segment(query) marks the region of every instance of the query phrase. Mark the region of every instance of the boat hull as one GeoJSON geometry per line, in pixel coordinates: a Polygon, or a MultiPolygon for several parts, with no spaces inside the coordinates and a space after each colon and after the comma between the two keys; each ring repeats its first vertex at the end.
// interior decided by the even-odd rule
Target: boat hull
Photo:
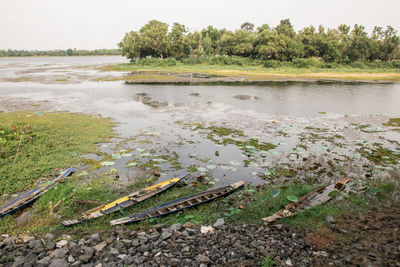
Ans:
{"type": "Polygon", "coordinates": [[[186,174],[180,177],[175,178],[159,183],[153,185],[138,191],[134,192],[129,195],[123,197],[105,205],[102,205],[82,213],[82,216],[78,219],[74,219],[61,222],[62,226],[68,226],[81,223],[85,221],[91,220],[108,214],[116,212],[124,208],[134,205],[159,194],[168,189],[186,177],[186,174]]]}
{"type": "Polygon", "coordinates": [[[10,214],[14,212],[27,206],[32,203],[36,200],[52,187],[55,183],[64,178],[70,175],[74,170],[73,168],[69,168],[63,173],[54,179],[50,181],[50,184],[45,186],[40,186],[32,190],[27,192],[20,196],[7,203],[7,204],[0,208],[0,217],[2,217],[8,214],[10,214]]]}
{"type": "Polygon", "coordinates": [[[244,180],[239,182],[235,183],[228,186],[191,195],[171,201],[150,209],[134,214],[131,216],[126,217],[110,221],[110,225],[116,225],[137,222],[146,219],[164,216],[189,208],[210,202],[218,198],[228,195],[232,193],[244,185],[245,184],[244,180]]]}

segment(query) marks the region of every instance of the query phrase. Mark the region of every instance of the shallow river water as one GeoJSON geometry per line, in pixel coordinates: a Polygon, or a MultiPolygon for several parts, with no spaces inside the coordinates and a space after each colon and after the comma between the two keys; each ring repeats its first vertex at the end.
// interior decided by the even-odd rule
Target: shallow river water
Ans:
{"type": "Polygon", "coordinates": [[[99,149],[114,156],[111,160],[103,155],[86,155],[106,165],[99,170],[117,169],[121,183],[128,184],[134,181],[137,175],[150,175],[156,170],[161,172],[161,180],[187,172],[191,173],[190,182],[206,182],[217,187],[243,179],[254,184],[302,181],[313,182],[324,182],[346,176],[362,178],[369,177],[386,178],[398,171],[400,152],[400,132],[382,125],[391,118],[400,117],[400,84],[336,83],[309,83],[277,82],[258,86],[246,85],[179,86],[175,85],[138,85],[126,84],[122,81],[112,82],[94,82],[91,77],[108,76],[120,77],[123,73],[101,71],[98,66],[126,62],[122,57],[65,57],[60,58],[0,58],[0,111],[28,110],[49,112],[57,111],[81,112],[99,116],[110,117],[120,123],[115,130],[121,135],[111,143],[102,145],[99,149]],[[370,155],[382,149],[388,153],[378,160],[371,159],[370,155]]]}

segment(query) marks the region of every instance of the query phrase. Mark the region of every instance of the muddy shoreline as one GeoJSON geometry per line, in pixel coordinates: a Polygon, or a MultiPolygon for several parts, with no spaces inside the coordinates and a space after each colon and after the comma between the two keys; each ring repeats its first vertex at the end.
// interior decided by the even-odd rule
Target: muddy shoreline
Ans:
{"type": "Polygon", "coordinates": [[[211,75],[200,73],[187,73],[181,72],[173,73],[165,71],[138,71],[136,72],[132,72],[120,78],[121,80],[125,80],[125,84],[134,84],[177,85],[259,85],[257,86],[267,85],[275,83],[310,83],[325,84],[329,83],[358,84],[366,83],[369,84],[391,84],[396,81],[380,80],[343,79],[337,78],[305,78],[301,77],[297,78],[287,77],[283,74],[277,77],[266,75],[262,77],[244,76],[223,76],[211,75]]]}

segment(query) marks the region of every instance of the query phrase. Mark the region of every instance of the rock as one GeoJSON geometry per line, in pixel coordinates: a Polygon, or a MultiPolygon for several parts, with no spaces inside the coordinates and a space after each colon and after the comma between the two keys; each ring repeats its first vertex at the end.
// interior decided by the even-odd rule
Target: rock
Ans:
{"type": "Polygon", "coordinates": [[[50,233],[48,233],[43,237],[47,240],[53,240],[54,239],[54,235],[50,233]]]}
{"type": "Polygon", "coordinates": [[[25,256],[24,261],[24,266],[35,266],[38,260],[38,259],[37,255],[33,254],[34,253],[29,253],[29,254],[25,256]]]}
{"type": "Polygon", "coordinates": [[[326,217],[326,222],[329,224],[334,224],[336,222],[334,218],[333,219],[332,215],[328,214],[326,217]]]}
{"type": "Polygon", "coordinates": [[[215,228],[219,228],[219,227],[224,225],[225,223],[224,219],[222,218],[219,219],[215,222],[217,223],[214,223],[213,227],[215,228]]]}
{"type": "Polygon", "coordinates": [[[10,266],[13,267],[23,267],[24,265],[24,261],[16,261],[10,266]]]}
{"type": "Polygon", "coordinates": [[[83,254],[79,257],[79,260],[83,262],[84,263],[85,263],[89,262],[92,257],[93,257],[94,253],[94,249],[90,247],[84,246],[81,249],[83,250],[83,254]]]}
{"type": "Polygon", "coordinates": [[[190,246],[185,246],[182,250],[182,252],[190,252],[190,246]]]}
{"type": "Polygon", "coordinates": [[[135,247],[139,246],[140,245],[140,241],[137,239],[136,239],[132,241],[132,246],[135,247]]]}
{"type": "Polygon", "coordinates": [[[49,265],[49,267],[67,267],[69,265],[67,261],[63,259],[55,259],[51,261],[49,265]]]}
{"type": "Polygon", "coordinates": [[[194,228],[195,226],[195,224],[191,222],[186,222],[183,226],[186,228],[194,228]]]}
{"type": "Polygon", "coordinates": [[[145,236],[138,236],[137,239],[139,239],[140,243],[143,244],[147,243],[149,239],[149,237],[145,236]]]}
{"type": "Polygon", "coordinates": [[[47,256],[41,259],[42,260],[37,261],[37,265],[38,264],[48,265],[50,263],[51,259],[51,257],[49,256],[47,256]]]}
{"type": "Polygon", "coordinates": [[[71,263],[75,262],[75,260],[73,256],[71,255],[69,255],[68,259],[67,259],[69,263],[71,263]]]}
{"type": "Polygon", "coordinates": [[[91,237],[90,237],[93,242],[99,242],[100,241],[99,236],[99,234],[97,233],[93,234],[92,233],[91,237]]]}
{"type": "Polygon", "coordinates": [[[275,229],[281,230],[283,226],[282,224],[275,224],[271,227],[277,228],[275,229]]]}
{"type": "Polygon", "coordinates": [[[176,258],[170,258],[168,261],[168,265],[171,266],[177,266],[181,261],[180,259],[176,258]]]}
{"type": "Polygon", "coordinates": [[[158,231],[160,231],[167,226],[164,224],[156,224],[158,225],[154,225],[153,228],[154,229],[158,231]]]}
{"type": "Polygon", "coordinates": [[[60,248],[53,251],[50,255],[51,257],[56,258],[64,258],[65,255],[69,252],[68,248],[64,247],[62,248],[60,248]]]}
{"type": "Polygon", "coordinates": [[[78,267],[82,265],[82,262],[80,261],[76,261],[69,266],[74,267],[78,267]]]}
{"type": "Polygon", "coordinates": [[[362,251],[364,248],[365,247],[361,244],[359,243],[355,243],[351,246],[354,248],[360,251],[362,251]]]}
{"type": "Polygon", "coordinates": [[[210,262],[210,258],[206,256],[203,254],[199,254],[196,258],[197,261],[202,263],[206,263],[210,262]]]}
{"type": "Polygon", "coordinates": [[[99,252],[100,252],[107,246],[107,242],[103,241],[105,242],[100,243],[95,246],[94,247],[95,250],[99,252]]]}
{"type": "Polygon", "coordinates": [[[48,250],[54,250],[56,248],[56,244],[52,241],[47,241],[45,245],[48,250]]]}
{"type": "Polygon", "coordinates": [[[72,241],[72,237],[70,235],[64,234],[61,236],[62,239],[70,241],[71,239],[72,241]]]}
{"type": "Polygon", "coordinates": [[[157,232],[152,233],[149,237],[149,238],[151,241],[155,241],[159,238],[160,234],[157,232]]]}
{"type": "Polygon", "coordinates": [[[179,223],[175,224],[174,224],[169,228],[174,231],[179,231],[182,227],[183,226],[179,223]]]}
{"type": "Polygon", "coordinates": [[[57,248],[60,248],[67,245],[68,243],[68,241],[66,240],[62,240],[56,243],[56,245],[57,248]]]}
{"type": "Polygon", "coordinates": [[[40,240],[32,239],[34,240],[29,241],[29,242],[28,246],[32,249],[38,249],[42,247],[42,244],[40,240]]]}
{"type": "Polygon", "coordinates": [[[287,259],[285,262],[285,265],[288,266],[293,266],[291,259],[287,259]]]}
{"type": "Polygon", "coordinates": [[[30,210],[23,212],[21,215],[16,218],[16,222],[20,224],[24,224],[29,222],[32,218],[33,214],[33,210],[31,208],[30,210]]]}
{"type": "Polygon", "coordinates": [[[161,241],[162,240],[165,240],[171,237],[173,233],[172,232],[171,230],[164,230],[160,236],[161,241]]]}
{"type": "Polygon", "coordinates": [[[128,256],[125,254],[121,254],[116,257],[122,260],[128,256]]]}
{"type": "Polygon", "coordinates": [[[203,263],[202,263],[198,266],[201,267],[207,267],[207,265],[203,263]]]}
{"type": "Polygon", "coordinates": [[[215,231],[213,227],[209,226],[201,226],[200,232],[203,234],[210,234],[215,232],[213,231],[215,231]]]}
{"type": "Polygon", "coordinates": [[[26,243],[31,241],[34,240],[34,237],[25,235],[20,237],[23,243],[26,243]]]}
{"type": "Polygon", "coordinates": [[[115,247],[110,247],[110,253],[114,255],[118,255],[119,253],[118,249],[114,248],[115,247]]]}
{"type": "Polygon", "coordinates": [[[313,255],[319,257],[327,257],[330,255],[325,251],[316,251],[318,252],[313,252],[313,255]]]}

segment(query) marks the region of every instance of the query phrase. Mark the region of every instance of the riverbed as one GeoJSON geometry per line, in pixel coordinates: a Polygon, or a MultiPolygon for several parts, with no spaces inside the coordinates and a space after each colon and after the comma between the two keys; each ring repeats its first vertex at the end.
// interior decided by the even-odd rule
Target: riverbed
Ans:
{"type": "Polygon", "coordinates": [[[102,70],[102,66],[127,62],[121,57],[78,57],[0,58],[0,112],[29,110],[37,114],[56,111],[80,112],[97,116],[110,117],[117,122],[116,131],[118,135],[110,144],[99,144],[99,150],[86,156],[97,168],[86,169],[83,165],[79,171],[88,175],[92,172],[117,172],[120,184],[130,185],[140,175],[152,176],[156,172],[160,172],[160,181],[185,173],[190,173],[187,184],[207,183],[214,188],[241,180],[254,184],[279,184],[303,182],[312,184],[329,182],[345,176],[359,181],[360,188],[367,179],[390,179],[399,172],[400,148],[400,132],[397,124],[388,120],[400,117],[400,84],[311,82],[273,82],[256,85],[192,85],[128,84],[119,78],[128,73],[102,70]]]}

